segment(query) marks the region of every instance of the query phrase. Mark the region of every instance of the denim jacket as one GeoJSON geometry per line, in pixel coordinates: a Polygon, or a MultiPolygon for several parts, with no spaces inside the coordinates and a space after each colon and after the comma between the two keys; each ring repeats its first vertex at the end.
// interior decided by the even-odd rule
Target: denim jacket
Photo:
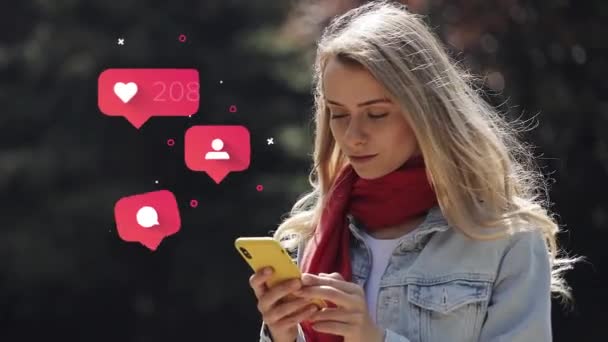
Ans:
{"type": "MultiPolygon", "coordinates": [[[[474,240],[449,226],[439,207],[434,206],[415,232],[402,238],[393,252],[381,280],[376,309],[378,327],[384,330],[384,342],[440,342],[447,341],[516,342],[530,341],[537,342],[552,341],[551,312],[551,266],[547,247],[539,230],[519,231],[504,239],[489,241],[474,240]]],[[[361,235],[362,225],[348,214],[351,244],[352,281],[363,287],[370,272],[371,262],[370,250],[361,235]]],[[[264,322],[260,334],[260,342],[273,341],[264,322]]],[[[299,264],[306,241],[301,241],[296,252],[296,260],[299,264]]],[[[297,342],[305,341],[300,325],[297,342]]]]}

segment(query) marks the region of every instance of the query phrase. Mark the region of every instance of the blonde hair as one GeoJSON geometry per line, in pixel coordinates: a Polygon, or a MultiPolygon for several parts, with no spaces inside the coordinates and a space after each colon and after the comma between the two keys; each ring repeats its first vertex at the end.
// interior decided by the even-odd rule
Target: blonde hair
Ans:
{"type": "Polygon", "coordinates": [[[427,174],[435,190],[441,210],[449,224],[473,239],[484,240],[504,238],[518,230],[541,229],[548,248],[552,265],[551,291],[560,295],[562,304],[573,301],[570,289],[562,275],[582,258],[558,257],[563,251],[558,249],[556,235],[561,232],[554,216],[548,211],[547,184],[535,163],[531,149],[517,137],[526,122],[516,121],[509,123],[502,118],[494,107],[485,102],[475,85],[476,79],[452,61],[438,38],[428,29],[421,16],[408,12],[404,5],[385,1],[375,1],[350,10],[332,20],[319,39],[314,69],[315,135],[313,157],[315,163],[308,178],[313,190],[301,197],[274,233],[274,239],[283,240],[290,235],[298,238],[288,242],[286,246],[294,246],[301,239],[309,239],[319,221],[328,192],[338,173],[348,162],[332,138],[322,85],[324,67],[330,57],[366,68],[387,90],[403,109],[404,114],[416,137],[427,166],[427,174]]]}

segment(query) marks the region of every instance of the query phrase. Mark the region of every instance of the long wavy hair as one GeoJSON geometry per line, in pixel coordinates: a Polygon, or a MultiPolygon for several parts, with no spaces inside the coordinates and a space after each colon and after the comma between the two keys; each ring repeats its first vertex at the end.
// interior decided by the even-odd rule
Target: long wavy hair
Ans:
{"type": "Polygon", "coordinates": [[[315,134],[313,155],[314,164],[308,178],[313,190],[300,197],[273,234],[274,239],[285,241],[288,248],[295,246],[301,239],[309,239],[318,223],[329,191],[339,172],[349,162],[336,144],[329,127],[329,113],[326,107],[322,83],[325,65],[331,57],[365,68],[382,84],[403,109],[404,115],[416,137],[427,167],[427,175],[436,193],[440,208],[448,223],[473,239],[484,240],[504,238],[518,230],[540,229],[544,236],[552,264],[551,291],[557,293],[562,304],[573,303],[571,291],[562,274],[583,257],[571,258],[558,248],[556,236],[561,231],[554,214],[549,212],[548,185],[535,162],[530,145],[524,143],[518,134],[525,131],[525,121],[517,120],[508,123],[494,107],[485,102],[477,80],[450,58],[445,48],[424,22],[422,16],[408,12],[403,4],[385,1],[376,1],[362,5],[334,18],[324,30],[317,46],[313,82],[315,134]]]}

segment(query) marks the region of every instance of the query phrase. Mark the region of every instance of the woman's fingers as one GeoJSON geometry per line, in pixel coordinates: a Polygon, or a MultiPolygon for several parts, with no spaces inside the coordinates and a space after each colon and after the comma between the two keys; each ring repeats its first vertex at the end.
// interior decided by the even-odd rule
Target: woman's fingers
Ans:
{"type": "Polygon", "coordinates": [[[262,269],[255,273],[249,278],[249,282],[250,286],[253,290],[257,299],[258,299],[266,292],[266,287],[265,283],[272,275],[273,271],[271,267],[266,268],[262,269]]]}
{"type": "Polygon", "coordinates": [[[341,280],[343,281],[344,279],[341,274],[337,272],[332,272],[334,273],[319,273],[319,276],[324,277],[328,277],[333,278],[337,280],[341,280]]]}
{"type": "Polygon", "coordinates": [[[269,289],[262,294],[258,301],[258,309],[263,315],[281,299],[301,287],[301,283],[300,279],[291,279],[283,282],[269,289]]]}
{"type": "Polygon", "coordinates": [[[348,336],[351,332],[352,328],[349,324],[340,322],[332,321],[324,321],[318,322],[313,324],[312,327],[315,331],[342,336],[348,336]]]}
{"type": "Polygon", "coordinates": [[[279,329],[293,326],[301,322],[309,319],[313,314],[319,310],[315,305],[307,305],[302,309],[276,322],[274,326],[278,327],[279,329]]]}
{"type": "Polygon", "coordinates": [[[363,290],[359,285],[342,280],[338,280],[336,276],[318,276],[306,273],[302,277],[303,288],[298,291],[294,292],[294,296],[305,298],[317,298],[332,302],[339,307],[343,307],[350,310],[361,311],[365,311],[365,295],[363,290]]]}
{"type": "Polygon", "coordinates": [[[300,290],[294,293],[295,296],[303,298],[307,298],[312,299],[316,298],[321,299],[332,302],[340,307],[350,308],[354,307],[353,303],[355,300],[354,296],[351,295],[334,287],[326,285],[316,285],[314,286],[308,286],[304,287],[300,290]]]}
{"type": "Polygon", "coordinates": [[[318,285],[328,285],[343,291],[350,294],[362,295],[364,294],[361,287],[354,283],[343,280],[340,274],[333,272],[335,273],[329,274],[324,274],[324,276],[320,276],[308,273],[304,273],[302,276],[302,282],[303,286],[318,285]]]}
{"type": "Polygon", "coordinates": [[[316,311],[316,307],[307,299],[296,297],[291,293],[301,287],[301,281],[299,278],[287,280],[280,283],[269,288],[266,284],[272,276],[272,272],[265,272],[265,269],[256,272],[250,277],[249,282],[257,298],[257,308],[271,333],[275,338],[293,340],[296,332],[297,324],[301,321],[306,319],[316,311]]]}
{"type": "Polygon", "coordinates": [[[353,312],[345,310],[341,308],[325,308],[317,312],[310,317],[310,320],[314,322],[325,321],[334,321],[352,324],[357,325],[361,323],[365,318],[366,312],[353,312]]]}
{"type": "MultiPolygon", "coordinates": [[[[296,316],[300,315],[305,314],[311,304],[310,300],[303,298],[299,298],[294,300],[289,301],[279,304],[270,310],[264,317],[264,321],[269,324],[274,324],[283,319],[290,316],[296,315],[296,316]],[[301,309],[305,309],[303,313],[301,309]]],[[[289,318],[288,322],[294,322],[295,320],[289,318]]]]}

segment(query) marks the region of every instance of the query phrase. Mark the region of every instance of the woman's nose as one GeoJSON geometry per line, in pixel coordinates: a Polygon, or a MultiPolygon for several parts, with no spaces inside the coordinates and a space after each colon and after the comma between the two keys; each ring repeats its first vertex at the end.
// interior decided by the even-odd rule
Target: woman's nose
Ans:
{"type": "Polygon", "coordinates": [[[354,146],[359,145],[366,142],[368,135],[363,124],[356,119],[351,119],[346,131],[345,135],[345,139],[348,144],[354,146]]]}

